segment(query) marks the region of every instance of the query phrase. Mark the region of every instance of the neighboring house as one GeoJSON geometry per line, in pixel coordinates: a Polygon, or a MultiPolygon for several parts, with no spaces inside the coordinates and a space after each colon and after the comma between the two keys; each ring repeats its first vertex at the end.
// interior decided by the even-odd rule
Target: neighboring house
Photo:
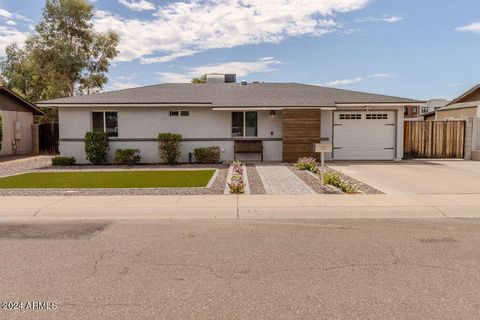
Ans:
{"type": "Polygon", "coordinates": [[[470,159],[469,155],[471,151],[471,158],[474,160],[480,160],[480,84],[475,86],[452,101],[444,107],[436,110],[434,119],[432,119],[432,115],[428,115],[428,120],[463,120],[467,121],[465,137],[466,151],[466,158],[470,159]]]}
{"type": "Polygon", "coordinates": [[[34,148],[32,140],[32,126],[34,122],[34,115],[44,115],[44,113],[33,105],[12,91],[4,87],[0,87],[0,111],[2,118],[2,134],[3,132],[2,146],[0,153],[1,156],[7,155],[28,154],[33,152],[34,148]]]}
{"type": "Polygon", "coordinates": [[[419,114],[419,110],[420,106],[418,105],[408,105],[404,107],[404,118],[407,119],[416,118],[419,114]]]}
{"type": "MultiPolygon", "coordinates": [[[[206,84],[165,84],[45,101],[37,105],[48,107],[57,107],[59,111],[60,135],[60,151],[62,155],[75,157],[79,163],[86,163],[83,138],[87,131],[105,131],[111,134],[110,160],[116,148],[140,148],[143,162],[159,162],[157,135],[162,132],[178,133],[183,135],[181,162],[187,162],[194,148],[214,145],[222,148],[221,160],[226,161],[234,159],[234,145],[237,140],[262,140],[264,161],[296,161],[299,157],[316,155],[313,151],[313,143],[333,143],[334,151],[326,157],[338,160],[400,160],[403,156],[403,111],[405,105],[421,105],[425,102],[402,98],[294,83],[209,83],[208,78],[206,84]]],[[[237,158],[243,160],[260,160],[259,154],[239,154],[237,158]]]]}
{"type": "Polygon", "coordinates": [[[423,115],[432,111],[434,111],[443,107],[450,103],[450,100],[444,99],[431,99],[427,101],[426,102],[423,106],[420,107],[420,115],[423,115]]]}

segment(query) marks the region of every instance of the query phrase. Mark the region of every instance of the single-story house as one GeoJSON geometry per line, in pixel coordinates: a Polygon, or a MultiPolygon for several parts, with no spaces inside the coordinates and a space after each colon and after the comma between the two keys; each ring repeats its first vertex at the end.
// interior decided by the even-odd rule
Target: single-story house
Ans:
{"type": "Polygon", "coordinates": [[[34,152],[34,143],[38,144],[38,137],[32,140],[32,134],[36,134],[36,132],[32,132],[32,126],[34,122],[34,115],[45,115],[42,111],[32,104],[27,101],[17,94],[10,90],[4,87],[0,87],[0,111],[2,122],[2,142],[0,152],[0,156],[28,154],[34,152]]]}
{"type": "MultiPolygon", "coordinates": [[[[400,160],[403,156],[403,118],[405,105],[423,105],[422,101],[403,98],[295,83],[209,83],[204,84],[170,83],[39,102],[39,106],[59,108],[60,154],[67,156],[74,156],[80,164],[86,162],[83,138],[87,131],[104,131],[110,133],[111,141],[110,160],[116,148],[137,148],[141,150],[142,161],[150,163],[159,162],[157,133],[169,132],[183,134],[181,161],[186,163],[195,147],[218,146],[222,149],[221,158],[225,162],[234,159],[234,147],[237,140],[262,141],[264,161],[294,161],[303,156],[314,156],[313,143],[333,143],[333,152],[327,155],[327,159],[344,160],[400,160]]],[[[260,159],[258,154],[239,154],[237,159],[244,160],[260,159]]]]}
{"type": "Polygon", "coordinates": [[[446,106],[436,110],[434,113],[425,116],[425,121],[432,120],[465,120],[466,122],[465,142],[466,156],[467,159],[480,160],[480,84],[475,86],[450,102],[446,106]]]}

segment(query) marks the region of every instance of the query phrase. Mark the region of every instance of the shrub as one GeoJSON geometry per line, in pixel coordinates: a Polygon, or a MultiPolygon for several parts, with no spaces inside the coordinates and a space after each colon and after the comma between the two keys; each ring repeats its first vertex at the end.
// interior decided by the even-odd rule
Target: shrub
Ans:
{"type": "Polygon", "coordinates": [[[317,173],[318,169],[317,163],[315,158],[311,157],[305,157],[303,158],[299,158],[295,166],[299,169],[302,170],[307,170],[315,173],[316,171],[317,173]]]}
{"type": "Polygon", "coordinates": [[[141,158],[139,149],[116,149],[115,152],[115,157],[113,161],[114,164],[137,164],[140,162],[141,158]]]}
{"type": "Polygon", "coordinates": [[[195,148],[194,151],[194,155],[197,162],[204,164],[212,164],[220,162],[220,147],[216,146],[210,146],[212,147],[195,148]]]}
{"type": "Polygon", "coordinates": [[[358,193],[358,189],[357,185],[354,184],[349,181],[344,179],[341,177],[341,173],[333,170],[326,170],[323,177],[325,185],[326,184],[327,184],[335,186],[339,188],[345,193],[349,194],[353,194],[358,193]]]}
{"type": "Polygon", "coordinates": [[[86,156],[87,160],[91,163],[97,165],[103,164],[107,162],[108,150],[110,149],[109,144],[108,133],[100,132],[87,132],[84,139],[86,156]]]}
{"type": "Polygon", "coordinates": [[[52,158],[52,166],[72,166],[76,164],[76,160],[74,157],[70,157],[59,156],[52,158]]]}
{"type": "Polygon", "coordinates": [[[243,169],[242,164],[238,161],[234,161],[232,164],[232,175],[230,183],[228,183],[228,185],[230,189],[230,193],[235,194],[239,194],[244,193],[245,185],[244,181],[243,180],[243,169]]]}
{"type": "Polygon", "coordinates": [[[341,178],[340,173],[336,171],[332,170],[326,170],[324,173],[323,177],[324,181],[325,184],[334,185],[336,186],[340,184],[341,178]]]}
{"type": "Polygon", "coordinates": [[[158,135],[160,157],[162,161],[168,164],[176,164],[181,152],[181,145],[182,135],[169,133],[162,133],[158,135]]]}

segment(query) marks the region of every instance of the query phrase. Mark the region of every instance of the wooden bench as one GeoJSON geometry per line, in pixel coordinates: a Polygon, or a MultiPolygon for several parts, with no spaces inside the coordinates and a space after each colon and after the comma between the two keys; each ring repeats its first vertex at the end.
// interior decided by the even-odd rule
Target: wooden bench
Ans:
{"type": "Polygon", "coordinates": [[[236,154],[239,153],[259,153],[261,156],[261,160],[263,163],[263,144],[261,140],[235,140],[234,147],[234,160],[236,160],[236,154]]]}

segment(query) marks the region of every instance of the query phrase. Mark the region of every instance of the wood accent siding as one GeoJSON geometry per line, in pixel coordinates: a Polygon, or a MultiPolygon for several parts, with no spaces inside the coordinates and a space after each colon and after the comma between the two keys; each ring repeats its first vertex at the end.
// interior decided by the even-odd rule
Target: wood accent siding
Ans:
{"type": "Polygon", "coordinates": [[[313,152],[313,143],[320,143],[321,129],[321,110],[315,109],[289,110],[286,108],[283,112],[283,161],[288,162],[295,162],[301,157],[318,157],[318,155],[313,152]]]}

